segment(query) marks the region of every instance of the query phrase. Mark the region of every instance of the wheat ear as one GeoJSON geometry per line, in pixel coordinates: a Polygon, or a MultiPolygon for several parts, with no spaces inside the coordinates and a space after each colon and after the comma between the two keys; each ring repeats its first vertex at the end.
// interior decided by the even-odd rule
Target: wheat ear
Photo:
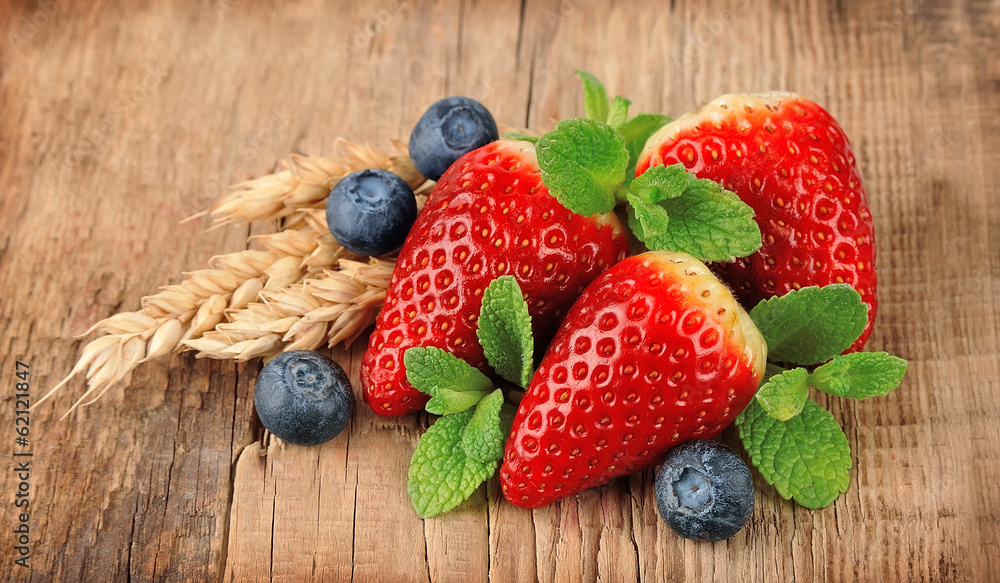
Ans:
{"type": "Polygon", "coordinates": [[[390,154],[370,145],[359,144],[338,138],[335,143],[333,159],[317,155],[307,156],[296,154],[281,162],[278,172],[232,185],[233,191],[223,197],[212,208],[184,220],[208,216],[216,226],[265,220],[284,219],[286,228],[296,228],[305,221],[302,211],[322,207],[332,187],[346,174],[366,168],[383,168],[396,173],[417,191],[426,190],[428,181],[417,172],[409,158],[405,144],[398,141],[394,142],[395,152],[390,154]]]}
{"type": "Polygon", "coordinates": [[[142,298],[140,311],[115,314],[96,323],[83,336],[95,333],[101,335],[85,346],[77,363],[66,377],[33,405],[38,406],[80,373],[86,371],[88,388],[67,413],[98,398],[142,362],[184,347],[183,340],[196,338],[222,321],[226,310],[241,309],[257,299],[264,290],[280,290],[301,279],[311,271],[321,270],[326,266],[314,264],[315,257],[330,254],[329,243],[309,226],[303,229],[286,231],[255,237],[266,250],[248,250],[212,257],[209,269],[185,273],[183,282],[165,287],[156,294],[142,298]]]}
{"type": "Polygon", "coordinates": [[[322,207],[331,188],[347,173],[366,168],[385,168],[402,177],[418,194],[418,207],[434,183],[423,178],[415,169],[402,142],[393,142],[397,152],[388,154],[375,147],[337,139],[334,159],[293,154],[278,172],[235,185],[234,190],[212,208],[187,220],[208,215],[217,226],[260,220],[282,220],[282,232],[255,237],[266,251],[248,250],[212,258],[209,269],[184,274],[185,280],[142,299],[140,311],[116,314],[95,324],[85,335],[97,332],[100,336],[86,345],[71,372],[33,405],[40,404],[85,370],[88,388],[66,414],[97,399],[142,362],[179,350],[196,349],[200,356],[244,359],[285,350],[353,341],[374,318],[383,301],[394,262],[376,258],[367,263],[354,260],[329,233],[322,207]]]}
{"type": "Polygon", "coordinates": [[[373,258],[366,262],[344,259],[340,260],[338,270],[330,269],[280,290],[260,293],[261,301],[227,313],[227,320],[200,338],[182,341],[185,345],[199,352],[196,356],[244,361],[259,357],[269,357],[288,350],[314,350],[324,345],[331,346],[340,343],[351,344],[374,319],[384,302],[386,290],[395,264],[391,259],[373,258]]]}

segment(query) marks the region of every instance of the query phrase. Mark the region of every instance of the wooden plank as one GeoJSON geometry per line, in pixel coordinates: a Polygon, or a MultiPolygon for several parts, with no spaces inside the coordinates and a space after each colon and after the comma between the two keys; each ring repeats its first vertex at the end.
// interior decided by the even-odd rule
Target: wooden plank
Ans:
{"type": "MultiPolygon", "coordinates": [[[[791,505],[757,477],[756,509],[747,528],[726,543],[698,544],[678,538],[657,515],[650,470],[532,512],[506,503],[493,480],[453,513],[423,522],[414,515],[404,487],[410,456],[431,419],[424,415],[384,420],[360,405],[347,432],[318,449],[267,441],[252,409],[252,389],[260,363],[208,362],[183,354],[144,364],[98,403],[58,420],[82,389],[79,381],[31,414],[31,572],[15,565],[10,536],[0,541],[0,577],[15,580],[436,581],[859,581],[972,581],[1000,579],[1000,489],[1000,242],[999,182],[1000,116],[999,8],[990,0],[849,2],[716,0],[699,3],[626,3],[603,0],[295,2],[270,5],[232,0],[196,0],[156,6],[113,0],[97,4],[0,2],[0,227],[0,431],[13,430],[12,370],[16,361],[30,362],[33,399],[70,369],[84,342],[73,338],[101,317],[138,307],[139,299],[220,253],[247,248],[246,236],[275,229],[275,224],[204,231],[203,222],[178,225],[178,220],[210,205],[225,184],[266,173],[292,150],[329,154],[338,135],[385,146],[408,130],[430,102],[452,93],[477,96],[505,123],[545,128],[582,111],[574,68],[590,69],[638,110],[682,114],[724,92],[792,89],[821,102],[842,122],[855,147],[876,222],[882,308],[871,346],[911,360],[904,387],[889,396],[856,403],[820,397],[846,429],[855,458],[850,490],[827,509],[812,511],[791,505]]],[[[364,341],[332,352],[356,382],[364,341]]],[[[11,499],[19,481],[5,472],[0,491],[11,499]]],[[[0,529],[9,533],[15,507],[5,504],[0,529]]],[[[737,446],[731,429],[721,439],[737,446]]]]}

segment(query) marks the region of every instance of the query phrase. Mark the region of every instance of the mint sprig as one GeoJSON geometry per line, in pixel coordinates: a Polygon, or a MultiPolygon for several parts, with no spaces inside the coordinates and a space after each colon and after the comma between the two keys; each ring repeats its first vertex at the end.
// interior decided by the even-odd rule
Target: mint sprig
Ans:
{"type": "MultiPolygon", "coordinates": [[[[416,513],[422,518],[428,518],[455,508],[465,500],[487,479],[495,473],[515,411],[513,405],[505,401],[503,391],[478,369],[442,349],[434,347],[413,347],[405,350],[403,359],[408,381],[416,388],[433,396],[424,408],[429,412],[442,415],[420,439],[410,465],[407,488],[416,513]]],[[[527,386],[533,371],[533,346],[530,317],[520,288],[513,277],[503,276],[491,282],[484,293],[477,334],[483,346],[487,361],[504,377],[520,386],[527,386]]]]}
{"type": "Polygon", "coordinates": [[[665,124],[671,121],[671,117],[661,114],[641,113],[629,119],[628,112],[631,101],[618,95],[609,102],[605,88],[598,78],[586,71],[578,70],[576,72],[583,84],[585,117],[606,123],[616,129],[624,138],[629,160],[626,170],[624,185],[628,185],[634,176],[638,158],[649,137],[665,124]]]}
{"type": "Polygon", "coordinates": [[[698,178],[685,170],[681,163],[666,167],[660,166],[652,167],[632,182],[628,199],[634,212],[630,213],[630,226],[637,237],[651,249],[672,250],[686,252],[705,261],[729,261],[751,254],[761,247],[761,234],[759,226],[753,219],[754,211],[737,196],[714,181],[698,178]],[[643,218],[651,215],[670,219],[656,221],[656,229],[649,229],[643,218]]]}
{"type": "Polygon", "coordinates": [[[787,421],[802,411],[808,398],[807,370],[800,368],[783,371],[770,377],[758,390],[756,399],[770,417],[782,421],[787,421]]]}
{"type": "Polygon", "coordinates": [[[884,396],[899,386],[907,369],[907,361],[883,352],[862,352],[835,356],[831,361],[819,367],[809,375],[809,382],[818,389],[832,395],[856,399],[864,399],[876,396],[884,396]]]}
{"type": "Polygon", "coordinates": [[[824,362],[848,349],[860,335],[867,323],[867,307],[856,290],[847,284],[834,284],[821,287],[811,286],[792,291],[784,295],[762,301],[749,312],[767,344],[769,360],[802,365],[811,365],[824,362]]]}
{"type": "Polygon", "coordinates": [[[781,496],[809,508],[815,509],[827,506],[849,487],[852,460],[848,440],[842,429],[830,413],[811,400],[805,402],[801,413],[785,421],[780,421],[768,415],[761,404],[754,399],[736,420],[740,438],[752,461],[766,481],[772,484],[781,496]]]}
{"type": "Polygon", "coordinates": [[[670,225],[670,216],[666,209],[659,205],[647,202],[648,199],[630,192],[626,195],[629,206],[627,210],[629,226],[639,240],[652,243],[662,237],[668,237],[670,225]]]}
{"type": "Polygon", "coordinates": [[[829,360],[811,372],[803,367],[783,368],[773,363],[767,365],[767,378],[752,401],[736,420],[740,438],[753,463],[766,481],[774,485],[779,495],[810,508],[825,507],[848,487],[851,464],[850,446],[846,436],[831,414],[807,397],[810,387],[841,397],[861,399],[884,395],[900,385],[906,370],[906,361],[883,352],[842,354],[858,338],[867,321],[867,310],[858,293],[847,285],[835,284],[829,286],[804,288],[759,303],[749,314],[768,344],[768,360],[809,365],[829,360]]]}
{"type": "Polygon", "coordinates": [[[536,151],[542,178],[550,193],[562,204],[576,213],[586,216],[612,211],[616,203],[615,194],[624,180],[628,159],[624,138],[608,124],[594,119],[578,118],[560,122],[553,131],[546,134],[536,143],[536,151]]]}
{"type": "Polygon", "coordinates": [[[625,187],[633,181],[638,159],[648,139],[662,127],[671,121],[670,117],[665,115],[648,113],[641,113],[615,127],[625,139],[626,145],[629,155],[629,165],[626,171],[625,187]]]}
{"type": "Polygon", "coordinates": [[[617,128],[627,120],[628,109],[632,101],[617,95],[611,102],[607,117],[604,121],[611,126],[617,128]]]}
{"type": "Polygon", "coordinates": [[[609,212],[619,203],[628,203],[629,224],[634,233],[649,249],[683,251],[705,261],[731,261],[757,251],[761,244],[761,235],[752,208],[714,181],[698,179],[680,164],[666,168],[659,166],[647,169],[641,176],[633,178],[638,159],[648,138],[670,121],[669,117],[657,114],[641,114],[628,119],[629,100],[619,96],[609,101],[605,88],[596,77],[586,71],[577,71],[584,85],[584,109],[586,117],[563,121],[536,142],[536,153],[543,181],[553,196],[571,211],[586,216],[609,212]]]}
{"type": "Polygon", "coordinates": [[[503,452],[503,445],[513,417],[512,406],[505,402],[503,393],[499,388],[492,393],[484,397],[477,406],[462,435],[462,447],[466,454],[471,458],[482,463],[494,463],[499,460],[503,452]]]}
{"type": "Polygon", "coordinates": [[[609,114],[610,106],[605,88],[602,82],[595,75],[583,70],[576,70],[575,72],[580,78],[583,84],[584,92],[584,111],[587,118],[597,120],[602,122],[606,122],[609,114]]]}
{"type": "Polygon", "coordinates": [[[463,411],[475,405],[494,389],[492,381],[476,368],[455,356],[439,348],[433,347],[413,347],[404,352],[403,360],[408,382],[416,389],[428,394],[433,398],[424,406],[428,412],[439,415],[446,415],[463,411]]]}
{"type": "Polygon", "coordinates": [[[533,373],[533,359],[534,348],[531,333],[531,319],[519,285],[514,277],[507,275],[496,279],[485,289],[477,334],[487,360],[501,377],[522,387],[526,387],[533,373]]]}
{"type": "Polygon", "coordinates": [[[421,438],[412,459],[408,474],[407,490],[417,514],[422,518],[427,518],[454,508],[469,497],[479,486],[495,472],[497,462],[485,463],[469,456],[463,445],[463,437],[475,412],[468,409],[444,416],[431,426],[421,438]]]}

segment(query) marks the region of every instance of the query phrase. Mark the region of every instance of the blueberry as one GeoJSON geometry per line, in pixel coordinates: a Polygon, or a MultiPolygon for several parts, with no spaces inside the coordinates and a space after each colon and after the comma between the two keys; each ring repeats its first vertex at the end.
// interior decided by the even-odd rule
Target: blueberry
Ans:
{"type": "Polygon", "coordinates": [[[428,179],[437,180],[462,155],[497,140],[499,136],[496,124],[492,116],[484,106],[475,100],[466,97],[454,96],[437,101],[424,113],[412,131],[409,142],[409,154],[416,169],[428,179]]]}
{"type": "Polygon", "coordinates": [[[655,487],[657,506],[664,521],[679,535],[693,540],[714,542],[727,539],[743,528],[753,511],[754,493],[752,476],[746,464],[727,445],[709,440],[694,440],[671,449],[656,474],[655,487]]]}
{"type": "Polygon", "coordinates": [[[354,405],[354,395],[347,375],[339,365],[326,356],[314,351],[290,351],[276,356],[262,368],[258,376],[254,394],[254,404],[261,423],[274,435],[288,442],[300,445],[317,445],[333,439],[345,428],[352,416],[354,405]]]}
{"type": "Polygon", "coordinates": [[[327,200],[326,216],[330,232],[340,244],[350,251],[362,255],[383,255],[402,245],[417,215],[416,199],[412,190],[406,182],[394,173],[381,169],[366,169],[346,175],[333,188],[327,200]]]}

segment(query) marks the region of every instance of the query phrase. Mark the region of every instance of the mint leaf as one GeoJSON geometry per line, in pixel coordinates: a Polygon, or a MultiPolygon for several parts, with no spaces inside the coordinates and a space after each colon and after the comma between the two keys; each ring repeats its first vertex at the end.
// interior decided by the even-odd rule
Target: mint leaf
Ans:
{"type": "Polygon", "coordinates": [[[669,167],[648,180],[640,182],[641,177],[637,177],[632,184],[639,182],[641,192],[650,192],[649,201],[656,200],[670,218],[670,223],[665,231],[642,239],[642,233],[636,233],[650,249],[681,251],[686,252],[704,261],[731,261],[736,257],[746,256],[758,249],[761,244],[760,228],[753,219],[754,211],[735,194],[726,190],[716,182],[698,178],[686,171],[680,163],[669,167]],[[676,190],[682,187],[683,191],[678,194],[676,190]]]}
{"type": "Polygon", "coordinates": [[[513,131],[509,131],[504,134],[504,138],[512,140],[520,140],[535,143],[538,141],[539,137],[535,136],[522,132],[513,131]]]}
{"type": "Polygon", "coordinates": [[[496,463],[502,455],[509,426],[505,427],[501,420],[500,410],[504,404],[504,397],[501,390],[497,389],[478,403],[474,412],[462,435],[462,446],[465,452],[470,458],[483,464],[496,463]]]}
{"type": "Polygon", "coordinates": [[[522,387],[527,387],[533,373],[533,342],[531,334],[531,319],[519,285],[514,277],[509,275],[499,277],[489,284],[484,293],[477,334],[488,362],[504,378],[522,387]]]}
{"type": "Polygon", "coordinates": [[[469,497],[475,489],[495,472],[496,462],[482,463],[468,456],[463,446],[463,435],[474,414],[472,410],[466,410],[439,418],[421,438],[412,458],[408,474],[407,490],[417,515],[424,519],[454,508],[469,497]]]}
{"type": "Polygon", "coordinates": [[[669,166],[660,165],[651,167],[641,175],[635,178],[629,188],[632,193],[641,197],[648,202],[654,204],[669,198],[674,198],[683,195],[690,183],[691,174],[680,163],[669,166]]]}
{"type": "Polygon", "coordinates": [[[832,284],[821,288],[814,286],[792,291],[782,296],[761,301],[749,314],[767,343],[769,360],[805,365],[822,363],[848,349],[860,335],[867,322],[867,308],[857,291],[847,284],[832,284]]]}
{"type": "Polygon", "coordinates": [[[403,358],[408,382],[415,388],[433,397],[424,408],[430,413],[444,415],[465,410],[474,405],[493,390],[493,385],[489,378],[477,369],[459,358],[439,348],[433,347],[413,347],[406,350],[403,358]]]}
{"type": "Polygon", "coordinates": [[[625,196],[629,204],[628,213],[629,226],[639,240],[654,240],[665,235],[669,225],[669,217],[666,212],[661,206],[647,202],[643,197],[630,193],[625,196]]]}
{"type": "Polygon", "coordinates": [[[899,386],[907,369],[907,361],[884,352],[860,352],[834,356],[831,361],[817,368],[810,376],[810,382],[820,390],[836,396],[858,399],[885,395],[899,386]]]}
{"type": "Polygon", "coordinates": [[[608,115],[605,121],[610,125],[616,128],[626,121],[629,107],[632,101],[617,95],[611,102],[608,115]]]}
{"type": "Polygon", "coordinates": [[[779,495],[806,507],[815,509],[827,506],[848,488],[852,463],[849,444],[843,431],[832,415],[813,401],[807,400],[800,414],[784,422],[771,418],[754,398],[736,420],[740,438],[753,463],[767,482],[774,485],[779,495]]]}
{"type": "Polygon", "coordinates": [[[634,176],[638,159],[648,139],[659,129],[671,121],[670,117],[660,114],[640,113],[615,128],[625,137],[626,147],[629,154],[629,163],[626,173],[626,184],[630,183],[634,176]]]}
{"type": "Polygon", "coordinates": [[[623,137],[612,127],[603,122],[592,119],[577,118],[560,122],[553,131],[544,135],[536,144],[536,152],[543,180],[552,195],[564,206],[576,213],[585,216],[612,211],[615,205],[615,193],[625,177],[628,155],[623,137]]]}
{"type": "Polygon", "coordinates": [[[761,386],[756,394],[756,399],[769,416],[780,421],[787,421],[801,412],[808,398],[807,370],[800,368],[795,368],[772,376],[761,386]]]}
{"type": "Polygon", "coordinates": [[[583,84],[584,92],[584,111],[586,117],[603,122],[608,119],[609,109],[608,98],[603,84],[595,75],[583,70],[576,70],[575,72],[580,78],[583,84]]]}

